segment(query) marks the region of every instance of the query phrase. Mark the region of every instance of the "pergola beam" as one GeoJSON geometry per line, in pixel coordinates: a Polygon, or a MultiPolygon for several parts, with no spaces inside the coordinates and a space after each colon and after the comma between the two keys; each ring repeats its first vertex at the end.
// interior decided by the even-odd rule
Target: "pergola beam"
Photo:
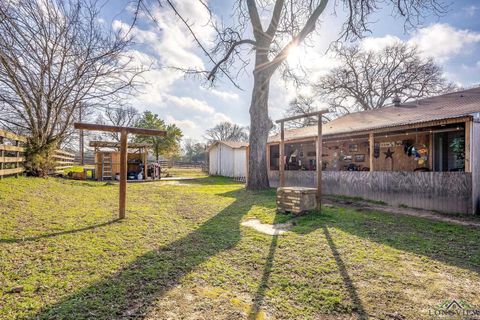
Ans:
{"type": "Polygon", "coordinates": [[[293,116],[277,120],[276,123],[280,123],[288,121],[296,120],[308,117],[320,116],[324,114],[329,112],[326,108],[325,110],[321,110],[303,114],[295,116],[293,116]]]}
{"type": "MultiPolygon", "coordinates": [[[[143,135],[154,136],[165,136],[167,131],[160,130],[125,127],[95,124],[83,123],[74,123],[74,129],[95,131],[110,132],[116,132],[120,133],[120,175],[119,198],[119,219],[125,219],[126,203],[127,173],[127,161],[128,139],[128,133],[143,135]]],[[[144,164],[146,168],[145,162],[144,164]]]]}
{"type": "Polygon", "coordinates": [[[114,126],[106,125],[95,124],[85,123],[74,123],[75,129],[88,130],[92,131],[115,132],[121,132],[125,130],[127,134],[147,135],[150,136],[166,136],[166,131],[161,130],[149,129],[129,127],[114,126]]]}

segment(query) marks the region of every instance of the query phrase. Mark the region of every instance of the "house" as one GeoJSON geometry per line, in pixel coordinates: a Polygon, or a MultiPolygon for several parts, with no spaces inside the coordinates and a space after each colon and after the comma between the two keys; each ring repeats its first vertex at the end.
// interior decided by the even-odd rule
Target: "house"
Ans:
{"type": "MultiPolygon", "coordinates": [[[[357,196],[390,204],[450,212],[480,213],[480,87],[467,90],[436,96],[406,103],[397,103],[380,109],[347,114],[323,125],[322,142],[322,185],[323,193],[350,196],[357,196]]],[[[316,183],[316,156],[317,126],[285,130],[284,146],[285,150],[285,185],[314,187],[316,183]]],[[[279,182],[279,150],[280,134],[269,137],[267,148],[268,171],[271,187],[277,187],[279,182]]]]}
{"type": "Polygon", "coordinates": [[[247,151],[248,142],[226,141],[216,141],[208,148],[209,158],[209,175],[217,175],[236,178],[245,178],[247,170],[247,151]]]}

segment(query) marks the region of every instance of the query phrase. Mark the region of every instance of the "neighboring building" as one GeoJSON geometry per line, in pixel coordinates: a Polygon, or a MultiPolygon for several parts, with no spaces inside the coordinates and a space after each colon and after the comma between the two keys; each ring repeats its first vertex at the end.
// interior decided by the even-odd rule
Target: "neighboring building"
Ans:
{"type": "Polygon", "coordinates": [[[236,178],[245,178],[247,170],[247,151],[248,142],[224,141],[216,141],[208,148],[209,156],[209,175],[217,175],[236,178]]]}
{"type": "MultiPolygon", "coordinates": [[[[382,201],[390,204],[452,212],[480,213],[480,87],[467,90],[385,107],[377,110],[358,112],[345,115],[323,125],[322,178],[322,189],[325,194],[333,194],[362,197],[366,199],[382,201]]],[[[285,178],[286,186],[305,186],[314,187],[316,183],[316,156],[317,126],[285,131],[285,178]]],[[[269,179],[272,187],[277,187],[279,178],[279,147],[280,135],[269,137],[267,153],[269,179]]]]}

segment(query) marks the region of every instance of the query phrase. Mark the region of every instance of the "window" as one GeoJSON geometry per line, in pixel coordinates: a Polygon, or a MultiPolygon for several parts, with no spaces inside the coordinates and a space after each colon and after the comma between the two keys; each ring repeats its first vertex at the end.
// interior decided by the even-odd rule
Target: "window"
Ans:
{"type": "Polygon", "coordinates": [[[465,171],[465,135],[464,131],[460,130],[458,131],[442,132],[434,134],[434,171],[465,171]]]}
{"type": "Polygon", "coordinates": [[[270,148],[270,170],[279,170],[279,145],[271,145],[270,148]]]}
{"type": "MultiPolygon", "coordinates": [[[[290,143],[285,143],[285,170],[301,170],[312,171],[316,170],[316,146],[314,142],[290,143]]],[[[270,170],[279,170],[279,145],[271,145],[270,148],[270,170]]]]}

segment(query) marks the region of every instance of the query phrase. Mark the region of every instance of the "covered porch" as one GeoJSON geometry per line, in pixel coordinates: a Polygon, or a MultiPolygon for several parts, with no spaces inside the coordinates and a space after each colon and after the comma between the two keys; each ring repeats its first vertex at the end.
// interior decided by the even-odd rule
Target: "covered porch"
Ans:
{"type": "MultiPolygon", "coordinates": [[[[384,202],[390,204],[450,212],[472,213],[478,211],[478,174],[471,175],[474,168],[472,152],[475,148],[472,135],[479,135],[479,130],[473,130],[473,126],[479,124],[473,122],[471,116],[428,122],[421,124],[400,126],[369,131],[338,134],[324,134],[322,145],[322,193],[359,197],[384,202]]],[[[317,182],[316,165],[316,136],[289,138],[285,139],[285,186],[296,186],[315,187],[317,182]]],[[[279,184],[279,141],[270,141],[267,152],[270,185],[276,188],[279,184]]]]}

